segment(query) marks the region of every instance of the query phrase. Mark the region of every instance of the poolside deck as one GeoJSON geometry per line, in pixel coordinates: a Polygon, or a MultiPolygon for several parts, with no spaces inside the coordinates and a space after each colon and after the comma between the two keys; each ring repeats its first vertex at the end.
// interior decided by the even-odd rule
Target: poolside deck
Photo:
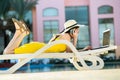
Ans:
{"type": "Polygon", "coordinates": [[[86,70],[82,71],[66,71],[52,72],[48,72],[32,73],[24,73],[8,74],[0,74],[0,80],[120,80],[120,69],[105,69],[103,70],[90,70],[84,71],[86,70]]]}

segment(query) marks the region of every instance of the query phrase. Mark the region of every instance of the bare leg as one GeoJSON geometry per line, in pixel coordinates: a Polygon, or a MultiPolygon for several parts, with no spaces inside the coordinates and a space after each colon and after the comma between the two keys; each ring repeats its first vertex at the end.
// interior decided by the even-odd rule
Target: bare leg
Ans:
{"type": "Polygon", "coordinates": [[[7,47],[11,47],[11,44],[12,46],[14,42],[23,32],[22,30],[22,32],[18,29],[18,25],[16,25],[17,27],[16,26],[16,31],[13,37],[7,46],[7,47]]]}
{"type": "Polygon", "coordinates": [[[25,36],[29,34],[29,30],[27,30],[27,28],[25,30],[25,27],[26,27],[28,26],[23,26],[23,25],[19,23],[16,19],[13,19],[13,21],[15,25],[16,31],[12,39],[9,43],[8,45],[4,50],[3,54],[10,54],[14,53],[14,49],[18,47],[22,41],[25,36]]]}
{"type": "Polygon", "coordinates": [[[13,54],[14,53],[14,49],[19,47],[20,44],[25,36],[29,34],[29,31],[26,35],[26,31],[25,31],[20,35],[18,36],[12,44],[13,45],[9,44],[11,45],[7,44],[9,45],[4,49],[4,54],[13,54]]]}

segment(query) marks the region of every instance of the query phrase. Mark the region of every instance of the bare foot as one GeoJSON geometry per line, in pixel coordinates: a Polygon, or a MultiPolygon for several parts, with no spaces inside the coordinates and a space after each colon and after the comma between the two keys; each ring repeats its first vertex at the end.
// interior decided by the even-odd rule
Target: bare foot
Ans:
{"type": "Polygon", "coordinates": [[[22,26],[23,27],[25,32],[27,33],[25,34],[29,34],[30,32],[29,28],[27,26],[24,21],[19,21],[19,22],[22,26]]]}
{"type": "Polygon", "coordinates": [[[19,21],[13,18],[12,19],[16,29],[16,32],[20,34],[23,32],[24,32],[24,28],[19,24],[19,21]]]}

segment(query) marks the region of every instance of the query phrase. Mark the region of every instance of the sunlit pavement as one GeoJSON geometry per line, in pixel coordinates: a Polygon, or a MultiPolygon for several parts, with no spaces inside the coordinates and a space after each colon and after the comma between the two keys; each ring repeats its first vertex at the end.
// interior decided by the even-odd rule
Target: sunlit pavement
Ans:
{"type": "Polygon", "coordinates": [[[103,70],[91,70],[75,71],[66,71],[52,72],[48,72],[32,73],[24,73],[8,74],[0,74],[0,80],[120,80],[120,69],[105,69],[103,70]]]}

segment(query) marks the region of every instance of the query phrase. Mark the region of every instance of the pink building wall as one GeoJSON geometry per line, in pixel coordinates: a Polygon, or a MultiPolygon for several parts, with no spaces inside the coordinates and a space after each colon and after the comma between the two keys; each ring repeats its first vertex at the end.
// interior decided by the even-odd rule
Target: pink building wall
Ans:
{"type": "Polygon", "coordinates": [[[63,25],[65,21],[65,6],[89,6],[89,15],[90,31],[91,45],[94,47],[99,47],[99,36],[98,32],[99,30],[98,28],[99,24],[98,19],[101,18],[114,18],[114,29],[115,35],[114,33],[115,39],[115,43],[118,47],[117,51],[116,49],[116,54],[118,58],[120,55],[120,35],[119,37],[120,33],[120,9],[119,11],[120,5],[120,0],[46,0],[48,1],[44,0],[39,0],[39,4],[36,7],[36,13],[33,13],[37,15],[32,17],[37,20],[35,21],[37,22],[33,21],[35,22],[33,23],[37,25],[34,25],[34,35],[35,40],[43,42],[43,38],[44,34],[43,29],[43,21],[46,20],[55,20],[55,19],[59,20],[59,27],[60,25],[59,29],[60,31],[64,28],[63,25]],[[57,8],[59,12],[59,16],[55,17],[46,17],[46,18],[42,16],[42,13],[43,9],[48,8],[48,7],[52,7],[57,8]],[[113,12],[114,10],[113,14],[102,15],[98,15],[98,8],[104,5],[108,5],[113,7],[113,12]]]}
{"type": "Polygon", "coordinates": [[[90,12],[90,20],[91,32],[91,36],[92,38],[91,39],[92,45],[96,47],[100,46],[99,45],[99,40],[96,38],[98,36],[98,26],[99,26],[98,23],[98,19],[101,18],[110,18],[110,17],[114,18],[114,22],[115,36],[115,44],[120,45],[120,41],[118,40],[120,40],[120,36],[117,35],[120,35],[120,32],[118,30],[120,29],[119,24],[120,26],[120,23],[117,22],[120,21],[120,18],[118,18],[119,16],[120,11],[118,9],[120,2],[119,0],[111,0],[107,1],[103,0],[96,0],[98,1],[94,0],[90,0],[90,6],[89,4],[90,12]],[[102,7],[104,5],[108,5],[112,6],[114,11],[113,14],[105,15],[98,15],[98,9],[101,5],[102,7]],[[92,37],[93,36],[97,36],[95,37],[92,37]],[[95,34],[96,32],[97,34],[95,34]]]}
{"type": "Polygon", "coordinates": [[[36,30],[37,33],[35,35],[37,34],[37,40],[43,42],[44,41],[43,38],[44,35],[43,32],[44,34],[43,30],[44,32],[43,27],[43,21],[46,20],[59,20],[59,27],[60,25],[59,29],[60,31],[64,28],[63,25],[65,21],[65,16],[64,18],[65,14],[64,11],[65,13],[64,6],[64,0],[46,0],[48,1],[44,0],[40,0],[39,3],[40,4],[36,6],[36,10],[37,14],[36,12],[37,18],[36,17],[37,21],[37,26],[36,24],[37,28],[37,32],[36,30]],[[60,14],[58,16],[54,17],[43,17],[42,15],[43,9],[48,8],[50,7],[57,8],[59,12],[58,14],[60,14]]]}
{"type": "Polygon", "coordinates": [[[37,35],[38,37],[37,32],[37,23],[36,12],[36,8],[34,8],[32,9],[32,13],[33,25],[33,40],[36,41],[37,41],[37,35]]]}
{"type": "Polygon", "coordinates": [[[88,5],[89,4],[89,0],[58,0],[60,1],[52,0],[47,1],[43,0],[39,0],[38,6],[37,4],[35,11],[36,9],[36,12],[33,12],[33,16],[34,14],[33,19],[33,27],[34,25],[33,29],[33,33],[34,39],[35,41],[39,41],[43,42],[44,41],[43,38],[44,35],[43,32],[44,34],[43,29],[43,21],[46,20],[53,20],[51,19],[55,20],[55,19],[59,20],[59,27],[60,25],[59,29],[60,31],[63,30],[64,26],[63,27],[65,20],[65,6],[77,6],[75,5],[79,6],[82,5],[80,6],[88,5]],[[55,17],[46,17],[46,18],[42,16],[42,13],[43,9],[48,8],[48,7],[52,7],[57,8],[59,12],[59,16],[55,17]]]}
{"type": "Polygon", "coordinates": [[[90,25],[91,29],[90,27],[91,32],[90,30],[91,36],[91,42],[93,47],[98,47],[99,45],[99,40],[98,35],[99,37],[98,30],[98,25],[99,27],[98,23],[98,19],[101,18],[113,18],[114,20],[114,30],[115,34],[114,32],[115,39],[114,37],[115,41],[115,45],[119,46],[118,47],[118,49],[116,51],[117,59],[119,55],[120,57],[120,49],[119,51],[120,47],[119,49],[120,43],[120,35],[119,37],[120,33],[120,18],[118,17],[120,17],[119,13],[120,15],[120,10],[119,9],[120,5],[120,1],[118,0],[108,0],[110,1],[106,0],[96,0],[98,1],[94,0],[90,0],[89,6],[90,12],[90,25]],[[105,15],[106,14],[102,15],[98,15],[98,9],[101,5],[102,7],[104,5],[108,5],[113,7],[113,14],[105,15]]]}
{"type": "Polygon", "coordinates": [[[81,5],[85,6],[83,5],[89,5],[89,0],[64,0],[65,2],[65,6],[83,6],[81,5]]]}

